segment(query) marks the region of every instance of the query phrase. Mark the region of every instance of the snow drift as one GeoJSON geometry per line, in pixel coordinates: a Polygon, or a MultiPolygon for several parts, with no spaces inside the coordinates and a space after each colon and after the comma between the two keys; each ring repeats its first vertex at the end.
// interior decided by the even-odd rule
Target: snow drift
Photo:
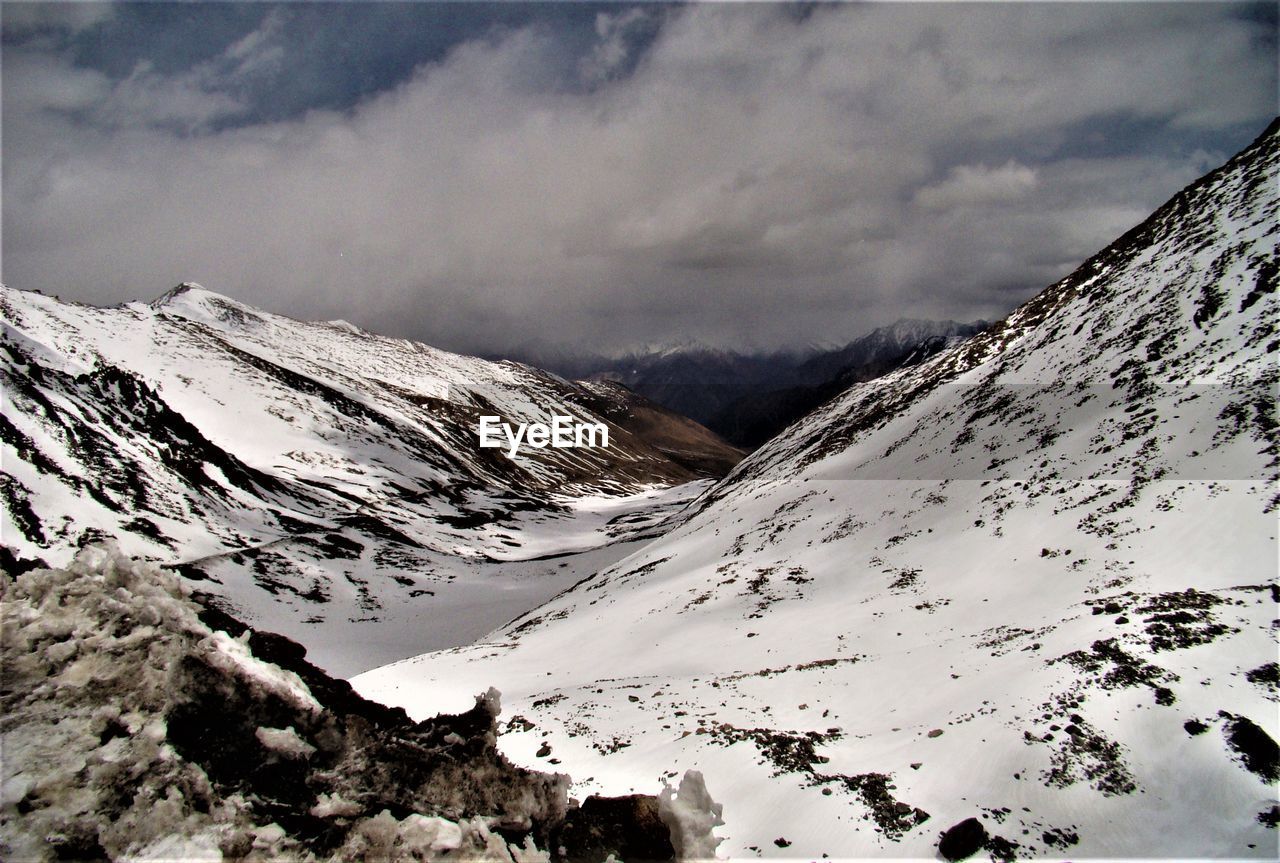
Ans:
{"type": "Polygon", "coordinates": [[[400,711],[366,701],[304,660],[301,647],[281,637],[252,631],[222,613],[196,604],[174,576],[95,545],[82,551],[69,567],[3,576],[3,692],[0,696],[3,770],[0,780],[0,853],[6,860],[488,860],[524,863],[553,860],[670,859],[673,855],[668,823],[689,848],[709,847],[709,832],[692,828],[687,806],[673,815],[655,797],[591,798],[580,807],[566,796],[569,777],[514,768],[495,748],[499,695],[492,689],[464,713],[414,724],[400,711]]]}

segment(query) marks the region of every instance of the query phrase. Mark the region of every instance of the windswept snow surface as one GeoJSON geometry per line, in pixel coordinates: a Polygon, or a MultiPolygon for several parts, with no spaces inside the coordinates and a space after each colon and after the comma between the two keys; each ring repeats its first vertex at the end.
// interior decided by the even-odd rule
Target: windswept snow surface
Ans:
{"type": "Polygon", "coordinates": [[[1219,857],[1273,859],[1278,855],[1277,522],[1280,468],[1276,418],[1280,309],[1276,308],[1280,123],[1227,165],[1180,193],[1147,221],[988,331],[919,365],[853,388],[749,457],[699,501],[676,529],[475,645],[401,661],[353,679],[360,693],[424,716],[464,704],[474,679],[494,682],[512,714],[499,745],[520,764],[556,762],[575,776],[574,793],[643,789],[669,769],[697,769],[724,810],[720,853],[740,857],[936,857],[940,833],[973,817],[979,852],[994,857],[1219,857]]]}
{"type": "MultiPolygon", "coordinates": [[[[0,535],[8,554],[64,566],[85,542],[110,537],[128,553],[172,566],[255,624],[300,640],[330,671],[347,675],[422,651],[469,642],[627,553],[627,542],[648,534],[707,485],[669,454],[628,430],[632,408],[624,393],[585,387],[520,364],[491,362],[375,335],[338,323],[309,323],[272,315],[190,284],[151,303],[99,309],[0,286],[0,535]],[[608,449],[521,449],[515,458],[478,446],[477,421],[482,413],[513,422],[548,422],[553,414],[610,424],[608,449]]],[[[707,436],[687,442],[694,456],[710,445],[735,453],[707,436]]]]}

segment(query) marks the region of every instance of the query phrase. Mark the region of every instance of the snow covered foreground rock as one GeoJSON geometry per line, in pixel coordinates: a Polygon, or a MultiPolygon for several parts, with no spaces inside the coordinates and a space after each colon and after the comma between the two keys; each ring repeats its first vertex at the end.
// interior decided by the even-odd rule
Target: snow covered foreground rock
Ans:
{"type": "Polygon", "coordinates": [[[989,855],[994,858],[1277,858],[1279,768],[1277,514],[1280,503],[1278,243],[1280,232],[1280,126],[1278,121],[1253,146],[1179,194],[1147,220],[983,334],[917,365],[847,391],[752,454],[689,509],[674,530],[472,646],[424,655],[354,677],[356,690],[422,717],[460,705],[475,678],[498,685],[515,719],[504,725],[499,747],[519,764],[535,765],[552,755],[579,780],[575,793],[627,793],[671,769],[703,771],[725,807],[722,854],[796,859],[989,855]]]}
{"type": "Polygon", "coordinates": [[[499,694],[491,689],[466,713],[413,724],[401,710],[370,703],[305,661],[301,647],[279,636],[255,632],[223,614],[197,605],[173,575],[129,559],[110,547],[88,547],[67,567],[3,576],[3,690],[0,694],[3,763],[0,783],[0,857],[6,860],[490,860],[520,863],[554,860],[671,859],[675,846],[694,853],[714,848],[709,817],[699,818],[699,807],[714,808],[699,777],[687,777],[678,797],[590,798],[580,807],[567,799],[568,777],[514,768],[494,747],[499,694]]]}

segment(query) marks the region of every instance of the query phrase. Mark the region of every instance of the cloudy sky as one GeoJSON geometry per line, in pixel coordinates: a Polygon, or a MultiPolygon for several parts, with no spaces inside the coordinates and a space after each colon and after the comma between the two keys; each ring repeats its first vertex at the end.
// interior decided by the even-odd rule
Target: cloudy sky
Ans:
{"type": "Polygon", "coordinates": [[[495,353],[536,345],[602,350],[685,340],[763,348],[848,339],[899,317],[996,318],[1070,270],[1189,182],[1251,141],[1277,111],[1276,4],[1182,3],[771,5],[383,3],[2,4],[3,281],[94,304],[149,299],[184,279],[295,318],[338,318],[456,350],[495,353]]]}

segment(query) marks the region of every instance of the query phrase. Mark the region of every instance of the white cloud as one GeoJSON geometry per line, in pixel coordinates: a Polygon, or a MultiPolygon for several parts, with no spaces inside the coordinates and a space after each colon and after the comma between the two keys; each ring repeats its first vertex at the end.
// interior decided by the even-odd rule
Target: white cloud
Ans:
{"type": "Polygon", "coordinates": [[[111,85],[106,76],[97,71],[73,67],[57,54],[16,48],[6,50],[4,60],[4,73],[9,85],[4,88],[4,109],[10,116],[10,128],[30,120],[33,115],[43,111],[62,112],[74,112],[87,110],[99,104],[110,95],[111,85]]]}
{"type": "MultiPolygon", "coordinates": [[[[19,42],[5,51],[4,63],[9,82],[4,91],[5,107],[10,116],[10,128],[22,127],[42,114],[57,113],[72,115],[80,133],[96,130],[120,130],[158,127],[188,135],[244,114],[248,107],[240,94],[249,83],[278,72],[285,53],[281,41],[284,15],[277,10],[266,16],[260,26],[229,46],[222,54],[197,64],[179,75],[159,72],[150,61],[140,61],[125,78],[112,82],[103,73],[72,65],[66,51],[52,49],[43,41],[19,42]]],[[[53,14],[63,6],[96,6],[100,3],[72,3],[38,7],[51,10],[32,20],[81,20],[73,15],[53,14]]],[[[11,30],[6,5],[5,30],[11,30]]]]}
{"type": "Polygon", "coordinates": [[[938,7],[821,5],[804,19],[776,7],[698,5],[665,13],[661,30],[631,75],[616,76],[638,19],[625,11],[603,19],[587,67],[597,84],[583,92],[550,86],[561,60],[554,34],[536,28],[461,46],[396,89],[344,113],[316,111],[296,120],[213,132],[210,123],[238,111],[236,76],[269,67],[280,47],[270,22],[213,63],[171,79],[146,69],[114,87],[53,54],[5,59],[5,279],[11,284],[106,302],[148,296],[186,278],[297,317],[335,318],[460,349],[498,349],[530,338],[605,346],[678,337],[769,343],[846,338],[900,314],[970,317],[998,314],[1052,280],[1145,214],[1203,167],[1162,155],[1067,157],[1058,145],[1084,127],[1102,130],[1117,116],[1188,128],[1257,120],[1271,110],[1275,74],[1245,24],[1218,7],[1054,5],[966,6],[940,20],[938,7]],[[67,109],[92,102],[106,105],[113,122],[83,125],[67,109]]]}
{"type": "Polygon", "coordinates": [[[205,86],[199,73],[176,76],[167,76],[156,72],[149,62],[138,63],[129,76],[113,85],[109,93],[93,106],[94,119],[101,124],[112,127],[168,126],[189,132],[203,128],[216,121],[241,114],[246,107],[230,93],[205,86]]]}
{"type": "Polygon", "coordinates": [[[936,210],[977,205],[1004,204],[1027,195],[1036,186],[1037,178],[1035,170],[1011,160],[999,168],[989,168],[984,165],[962,165],[951,168],[946,181],[920,188],[914,196],[917,204],[928,209],[936,210]]]}

